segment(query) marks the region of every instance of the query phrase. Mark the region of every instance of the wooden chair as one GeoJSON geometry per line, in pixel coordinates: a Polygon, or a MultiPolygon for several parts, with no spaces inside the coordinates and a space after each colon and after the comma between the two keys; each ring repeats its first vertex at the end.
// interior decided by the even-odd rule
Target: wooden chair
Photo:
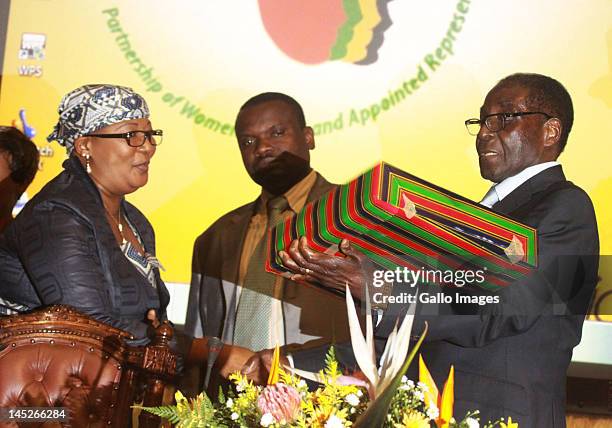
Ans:
{"type": "MultiPolygon", "coordinates": [[[[0,408],[23,407],[64,407],[68,409],[70,422],[30,424],[26,426],[107,427],[130,427],[133,402],[142,400],[144,406],[156,406],[161,404],[165,386],[174,380],[176,372],[176,356],[167,345],[173,335],[173,329],[166,323],[157,329],[155,339],[145,347],[129,346],[125,341],[131,338],[130,334],[81,314],[69,306],[58,305],[39,309],[29,313],[0,318],[0,408]]],[[[139,428],[159,427],[159,418],[146,412],[141,412],[139,419],[139,428]]],[[[0,422],[0,427],[19,426],[13,422],[0,422]]]]}

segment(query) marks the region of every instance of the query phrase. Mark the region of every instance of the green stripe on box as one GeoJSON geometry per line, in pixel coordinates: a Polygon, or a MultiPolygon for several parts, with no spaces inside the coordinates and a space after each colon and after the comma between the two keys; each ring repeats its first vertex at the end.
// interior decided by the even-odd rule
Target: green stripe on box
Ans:
{"type": "MultiPolygon", "coordinates": [[[[520,224],[488,211],[480,209],[464,202],[450,197],[427,187],[418,185],[411,180],[403,178],[394,174],[388,174],[390,178],[389,193],[387,202],[395,206],[399,206],[400,202],[399,197],[401,190],[406,189],[411,192],[444,205],[450,206],[458,211],[462,211],[473,216],[511,231],[518,235],[525,236],[531,243],[536,239],[536,235],[532,228],[526,227],[520,224]]],[[[536,260],[536,257],[533,245],[528,245],[527,258],[529,263],[534,264],[536,260]]]]}

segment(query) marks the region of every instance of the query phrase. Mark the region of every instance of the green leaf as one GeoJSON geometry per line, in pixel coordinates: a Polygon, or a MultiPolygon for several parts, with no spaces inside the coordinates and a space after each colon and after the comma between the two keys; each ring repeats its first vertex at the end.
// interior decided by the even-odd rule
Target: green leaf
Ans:
{"type": "Polygon", "coordinates": [[[411,351],[408,357],[399,371],[393,379],[391,383],[374,401],[370,402],[366,410],[357,420],[354,425],[354,428],[366,428],[383,426],[384,422],[386,418],[389,406],[397,390],[401,383],[401,379],[407,370],[421,345],[427,333],[427,323],[425,323],[425,328],[417,343],[411,351]]]}
{"type": "Polygon", "coordinates": [[[325,368],[324,373],[328,376],[334,379],[338,377],[342,374],[338,368],[338,361],[336,357],[335,348],[331,345],[325,357],[325,368]]]}
{"type": "Polygon", "coordinates": [[[169,421],[174,424],[178,423],[180,420],[177,410],[176,406],[167,406],[151,407],[135,406],[131,406],[134,408],[140,409],[149,413],[153,414],[169,421]]]}
{"type": "Polygon", "coordinates": [[[334,345],[333,347],[333,345],[329,347],[329,348],[325,358],[325,362],[327,367],[337,362],[334,345]]]}
{"type": "Polygon", "coordinates": [[[218,399],[218,401],[219,403],[224,405],[226,402],[226,398],[223,392],[223,390],[221,386],[219,386],[218,399]]]}

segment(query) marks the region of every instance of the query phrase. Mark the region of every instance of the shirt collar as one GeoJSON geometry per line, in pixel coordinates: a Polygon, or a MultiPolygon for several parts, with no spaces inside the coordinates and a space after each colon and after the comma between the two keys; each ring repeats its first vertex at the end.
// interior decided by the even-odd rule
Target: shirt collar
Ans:
{"type": "Polygon", "coordinates": [[[499,202],[506,197],[513,191],[528,180],[541,172],[552,167],[559,165],[558,161],[551,161],[531,166],[526,168],[517,174],[502,181],[494,186],[494,189],[498,197],[499,202]]]}

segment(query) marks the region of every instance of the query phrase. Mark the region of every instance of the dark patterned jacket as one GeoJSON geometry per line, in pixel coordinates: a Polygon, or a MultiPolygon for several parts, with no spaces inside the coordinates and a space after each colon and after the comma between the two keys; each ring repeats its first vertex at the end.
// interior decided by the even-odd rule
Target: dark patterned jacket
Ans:
{"type": "MultiPolygon", "coordinates": [[[[107,221],[99,192],[75,156],[71,157],[63,163],[64,171],[48,183],[26,206],[0,238],[0,299],[20,305],[22,309],[32,309],[42,305],[67,304],[101,321],[130,332],[137,338],[146,338],[148,324],[144,321],[148,309],[157,308],[160,319],[166,319],[165,310],[169,301],[169,294],[156,267],[155,272],[157,289],[153,288],[148,281],[123,254],[107,221]]],[[[140,211],[124,200],[122,206],[126,217],[138,232],[146,251],[155,256],[155,240],[152,226],[140,211]]]]}

